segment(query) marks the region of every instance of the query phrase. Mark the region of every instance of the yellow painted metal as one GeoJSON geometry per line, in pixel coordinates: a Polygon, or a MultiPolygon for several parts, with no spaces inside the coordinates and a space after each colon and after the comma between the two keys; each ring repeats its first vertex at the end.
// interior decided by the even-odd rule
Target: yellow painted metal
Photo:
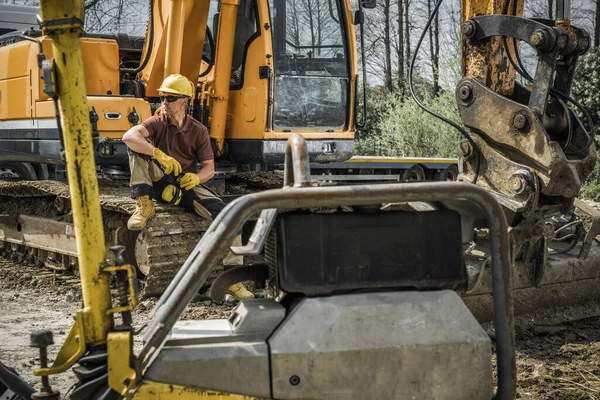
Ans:
{"type": "MultiPolygon", "coordinates": [[[[479,44],[470,45],[463,35],[462,57],[463,75],[478,79],[493,90],[503,95],[509,95],[513,93],[515,78],[515,70],[508,61],[502,38],[497,37],[479,44]]],[[[461,0],[461,24],[478,15],[500,14],[522,16],[524,0],[461,0]]],[[[514,60],[515,47],[512,39],[507,39],[508,46],[514,60]]]]}
{"type": "Polygon", "coordinates": [[[215,79],[212,94],[211,92],[212,104],[210,112],[211,116],[211,126],[210,135],[216,142],[216,156],[220,156],[224,155],[225,133],[229,95],[230,82],[235,33],[237,16],[237,10],[241,0],[222,0],[219,21],[216,43],[218,43],[215,58],[215,79]]]}
{"type": "Polygon", "coordinates": [[[106,272],[111,272],[124,271],[127,273],[128,281],[128,288],[130,300],[130,304],[128,306],[124,306],[112,308],[106,311],[107,315],[127,311],[131,311],[137,306],[139,299],[136,295],[134,284],[134,279],[136,279],[136,270],[132,265],[128,264],[123,264],[125,265],[105,267],[104,270],[106,272]]]}
{"type": "Polygon", "coordinates": [[[164,400],[168,399],[189,400],[261,400],[258,398],[242,395],[222,393],[198,388],[181,386],[145,380],[142,383],[131,396],[130,399],[151,400],[164,400]]]}
{"type": "Polygon", "coordinates": [[[348,33],[349,39],[348,49],[351,62],[350,69],[351,88],[350,103],[348,106],[350,111],[349,118],[350,123],[347,130],[351,134],[353,140],[355,127],[354,128],[355,115],[354,117],[356,111],[355,106],[357,99],[357,87],[356,82],[358,78],[358,56],[356,36],[353,20],[354,20],[352,5],[350,0],[343,0],[344,7],[346,27],[348,33]]]}
{"type": "MultiPolygon", "coordinates": [[[[260,67],[266,66],[273,69],[273,58],[271,54],[273,47],[269,8],[268,2],[258,1],[256,6],[259,23],[257,28],[259,35],[253,35],[252,40],[248,42],[245,51],[243,84],[242,88],[230,90],[229,95],[225,128],[225,139],[282,140],[287,140],[293,133],[274,130],[267,126],[267,115],[269,107],[274,107],[269,102],[269,85],[269,79],[261,79],[257,72],[260,67]]],[[[355,85],[358,74],[356,40],[353,22],[354,18],[350,0],[344,0],[344,11],[346,18],[339,21],[346,22],[349,42],[351,90],[349,109],[350,113],[350,126],[331,131],[319,130],[310,127],[293,129],[307,139],[354,139],[354,107],[356,95],[355,85]]],[[[209,92],[214,86],[212,73],[200,80],[207,83],[209,92]]],[[[218,137],[213,127],[215,122],[211,121],[211,137],[218,137]]],[[[211,101],[208,106],[213,107],[211,101]]]]}
{"type": "MultiPolygon", "coordinates": [[[[234,87],[229,94],[225,130],[225,139],[250,139],[263,140],[267,124],[267,113],[270,106],[269,99],[273,93],[269,93],[269,79],[261,79],[258,73],[260,67],[267,67],[273,70],[272,44],[271,27],[269,21],[269,7],[267,1],[257,1],[256,6],[258,21],[255,34],[246,43],[243,71],[243,84],[242,88],[234,87]]],[[[214,82],[209,79],[210,84],[208,90],[212,91],[214,82]]]]}
{"type": "Polygon", "coordinates": [[[157,90],[164,78],[172,73],[179,73],[185,76],[193,82],[197,82],[202,63],[202,47],[205,37],[211,1],[185,0],[176,0],[172,2],[168,0],[153,1],[153,40],[150,42],[150,30],[147,31],[142,58],[150,51],[149,61],[140,73],[138,77],[146,83],[146,95],[151,97],[158,96],[157,90]],[[177,10],[176,16],[170,14],[173,7],[177,10]],[[167,71],[166,64],[173,71],[167,71]],[[169,37],[172,28],[174,33],[169,37]],[[167,43],[170,39],[168,50],[167,43]],[[174,70],[178,64],[178,70],[174,70]],[[171,53],[167,57],[167,52],[171,53]]]}
{"type": "Polygon", "coordinates": [[[181,68],[182,48],[184,25],[184,4],[185,0],[170,0],[170,10],[169,12],[170,18],[168,26],[166,44],[166,52],[165,69],[164,73],[165,77],[173,74],[180,73],[181,68]]]}
{"type": "Polygon", "coordinates": [[[52,366],[48,368],[42,368],[34,370],[34,376],[44,376],[61,373],[69,369],[86,351],[86,344],[84,338],[85,334],[84,317],[84,312],[80,311],[76,313],[75,322],[70,331],[63,345],[52,366]]]}
{"type": "Polygon", "coordinates": [[[107,333],[113,326],[112,317],[105,314],[111,305],[108,276],[102,272],[102,266],[105,260],[104,234],[90,125],[83,64],[79,37],[82,33],[83,21],[83,0],[45,0],[40,3],[43,32],[51,37],[59,92],[66,162],[76,239],[78,248],[83,300],[86,317],[84,321],[86,343],[105,343],[107,333]]]}
{"type": "Polygon", "coordinates": [[[108,367],[108,385],[123,396],[126,395],[130,387],[134,384],[135,378],[135,371],[131,366],[133,359],[133,337],[131,332],[126,331],[120,332],[112,332],[108,334],[107,341],[108,367]]]}

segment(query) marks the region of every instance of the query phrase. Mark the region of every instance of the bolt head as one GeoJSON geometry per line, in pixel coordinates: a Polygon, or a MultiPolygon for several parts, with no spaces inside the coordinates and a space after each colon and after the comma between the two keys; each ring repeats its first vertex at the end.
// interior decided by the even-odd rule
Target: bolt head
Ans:
{"type": "Polygon", "coordinates": [[[468,37],[473,35],[476,31],[476,26],[474,22],[472,21],[466,21],[461,27],[461,32],[468,37]]]}
{"type": "Polygon", "coordinates": [[[527,125],[527,118],[524,114],[520,113],[519,113],[514,116],[513,122],[513,126],[514,128],[519,130],[524,129],[527,125]]]}
{"type": "Polygon", "coordinates": [[[544,33],[541,31],[536,31],[531,35],[530,40],[531,44],[536,47],[540,47],[544,45],[546,40],[544,33]]]}
{"type": "Polygon", "coordinates": [[[472,154],[472,146],[466,139],[461,141],[459,144],[459,151],[461,155],[462,156],[466,159],[470,158],[472,154]]]}
{"type": "Polygon", "coordinates": [[[525,181],[524,177],[519,174],[514,174],[509,180],[509,185],[512,192],[516,194],[522,194],[525,190],[527,186],[527,182],[525,181]]]}
{"type": "Polygon", "coordinates": [[[468,84],[464,84],[459,87],[458,92],[459,99],[462,101],[469,101],[472,97],[473,91],[472,87],[468,84]]]}

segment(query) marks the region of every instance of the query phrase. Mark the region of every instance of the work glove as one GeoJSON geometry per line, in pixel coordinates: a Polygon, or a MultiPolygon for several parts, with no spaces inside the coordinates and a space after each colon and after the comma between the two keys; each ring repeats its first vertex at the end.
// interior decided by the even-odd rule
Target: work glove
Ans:
{"type": "Polygon", "coordinates": [[[153,158],[155,159],[163,166],[165,175],[172,173],[176,176],[182,173],[182,168],[179,162],[173,158],[169,156],[159,149],[155,148],[153,152],[153,158]]]}
{"type": "Polygon", "coordinates": [[[179,180],[180,185],[182,189],[187,190],[189,190],[200,184],[200,179],[196,174],[188,172],[183,175],[179,180]]]}

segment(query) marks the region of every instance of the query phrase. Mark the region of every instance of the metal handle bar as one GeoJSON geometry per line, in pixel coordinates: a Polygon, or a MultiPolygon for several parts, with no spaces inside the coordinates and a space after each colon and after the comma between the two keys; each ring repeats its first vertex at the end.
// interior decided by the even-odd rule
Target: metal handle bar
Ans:
{"type": "Polygon", "coordinates": [[[498,374],[498,388],[495,399],[514,399],[516,392],[516,366],[514,344],[514,324],[512,306],[511,279],[507,225],[503,210],[493,196],[483,189],[467,183],[407,183],[315,188],[284,188],[247,195],[234,200],[216,218],[186,261],[177,278],[169,287],[169,293],[162,296],[144,339],[146,343],[140,354],[140,370],[150,365],[165,341],[168,334],[184,310],[203,284],[209,273],[248,218],[261,210],[270,208],[285,209],[347,205],[364,205],[376,202],[447,201],[460,199],[476,204],[484,211],[490,226],[494,315],[496,331],[498,374]]]}
{"type": "Polygon", "coordinates": [[[284,170],[284,187],[290,186],[293,187],[309,187],[311,178],[310,168],[307,145],[305,140],[300,134],[292,134],[289,138],[286,145],[286,150],[284,170]]]}

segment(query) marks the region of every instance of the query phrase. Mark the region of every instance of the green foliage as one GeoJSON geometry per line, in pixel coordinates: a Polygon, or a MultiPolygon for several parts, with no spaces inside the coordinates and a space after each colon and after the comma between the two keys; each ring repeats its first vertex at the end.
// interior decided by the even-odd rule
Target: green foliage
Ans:
{"type": "Polygon", "coordinates": [[[600,163],[597,162],[592,172],[583,185],[581,192],[581,196],[587,198],[591,199],[596,200],[600,199],[600,163]]]}
{"type": "MultiPolygon", "coordinates": [[[[598,131],[600,124],[600,48],[593,48],[589,53],[580,60],[576,72],[572,92],[572,97],[583,105],[591,115],[598,131]]],[[[596,199],[600,199],[600,163],[597,162],[592,172],[585,182],[582,188],[581,195],[588,198],[596,199]]]]}
{"type": "MultiPolygon", "coordinates": [[[[356,154],[365,155],[411,157],[456,157],[460,134],[452,127],[446,123],[426,113],[411,99],[406,99],[403,103],[398,92],[389,94],[382,94],[378,97],[372,96],[369,105],[369,122],[368,133],[363,132],[358,138],[356,145],[356,154]]],[[[458,113],[453,93],[443,92],[438,98],[426,100],[426,105],[435,112],[455,121],[459,121],[458,113]]]]}
{"type": "Polygon", "coordinates": [[[600,48],[593,48],[586,56],[582,57],[577,66],[572,91],[572,97],[583,105],[591,115],[596,125],[600,124],[600,48]]]}

